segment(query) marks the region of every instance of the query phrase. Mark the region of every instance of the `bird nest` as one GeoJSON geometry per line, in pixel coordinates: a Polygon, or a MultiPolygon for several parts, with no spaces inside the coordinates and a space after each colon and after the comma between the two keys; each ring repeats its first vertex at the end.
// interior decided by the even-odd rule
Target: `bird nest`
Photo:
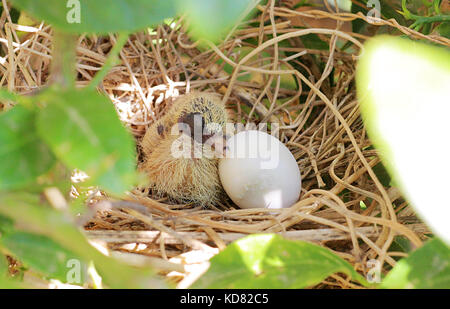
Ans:
{"type": "MultiPolygon", "coordinates": [[[[406,238],[415,246],[420,246],[429,231],[416,217],[414,212],[395,187],[392,187],[362,122],[355,90],[355,72],[356,60],[366,36],[352,32],[349,23],[357,18],[373,29],[378,29],[449,46],[449,40],[438,36],[427,36],[400,25],[394,20],[374,19],[360,14],[342,13],[311,8],[307,10],[294,9],[287,0],[278,5],[257,6],[258,13],[238,27],[219,45],[192,41],[187,34],[182,17],[148,31],[132,34],[121,52],[121,63],[113,68],[105,78],[100,88],[113,102],[121,119],[135,136],[138,144],[150,125],[164,115],[177,96],[194,91],[206,91],[220,94],[233,122],[246,124],[275,123],[279,124],[279,138],[290,150],[297,161],[302,177],[302,187],[299,201],[287,209],[240,209],[228,200],[208,209],[194,204],[178,205],[154,196],[147,190],[138,188],[129,193],[125,199],[118,200],[94,193],[88,199],[89,206],[100,211],[85,225],[87,236],[92,242],[106,246],[112,253],[131,261],[144,259],[181,287],[187,287],[204,271],[209,259],[233,241],[253,233],[278,233],[289,239],[310,241],[329,248],[352,264],[357,271],[366,274],[369,260],[378,259],[384,272],[395,265],[397,257],[406,253],[393,251],[391,246],[396,236],[406,238]],[[318,47],[308,46],[306,38],[319,42],[318,47]]],[[[15,72],[9,73],[8,87],[24,94],[42,86],[47,82],[50,58],[51,28],[42,24],[36,27],[14,28],[25,32],[28,37],[26,46],[10,44],[7,57],[14,57],[15,72]]],[[[78,56],[78,86],[85,86],[100,68],[115,41],[115,35],[101,36],[92,35],[79,37],[78,56]]],[[[335,274],[315,287],[361,287],[343,275],[335,274]]],[[[11,42],[11,37],[2,32],[5,42],[11,42]]]]}

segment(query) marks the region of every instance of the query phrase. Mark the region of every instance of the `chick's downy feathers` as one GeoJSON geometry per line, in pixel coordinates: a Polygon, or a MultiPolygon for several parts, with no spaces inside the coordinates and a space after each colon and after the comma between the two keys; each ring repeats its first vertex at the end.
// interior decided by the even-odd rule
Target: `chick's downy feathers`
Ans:
{"type": "Polygon", "coordinates": [[[140,168],[148,175],[150,185],[154,193],[160,196],[167,196],[175,201],[183,203],[193,203],[202,205],[215,204],[225,196],[218,174],[218,159],[207,140],[214,136],[223,136],[227,119],[226,111],[219,97],[215,94],[195,92],[177,98],[166,114],[148,128],[141,145],[144,153],[144,161],[140,168]],[[190,147],[184,147],[182,153],[177,153],[178,148],[183,142],[190,147]]]}

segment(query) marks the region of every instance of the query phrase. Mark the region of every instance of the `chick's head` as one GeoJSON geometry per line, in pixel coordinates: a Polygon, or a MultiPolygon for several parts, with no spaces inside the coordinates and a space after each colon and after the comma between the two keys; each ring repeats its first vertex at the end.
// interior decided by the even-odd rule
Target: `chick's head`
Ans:
{"type": "Polygon", "coordinates": [[[180,130],[185,134],[189,136],[198,143],[203,144],[212,138],[224,138],[224,132],[227,120],[227,117],[225,109],[219,98],[213,94],[203,93],[195,93],[187,97],[179,113],[178,122],[180,130]]]}

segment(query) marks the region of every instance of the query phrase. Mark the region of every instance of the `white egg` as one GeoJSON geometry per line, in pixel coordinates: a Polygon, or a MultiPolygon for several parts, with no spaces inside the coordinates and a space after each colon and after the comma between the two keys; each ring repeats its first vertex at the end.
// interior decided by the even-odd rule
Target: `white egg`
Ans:
{"type": "Polygon", "coordinates": [[[237,133],[228,140],[225,157],[220,160],[219,167],[220,180],[226,192],[236,205],[242,208],[269,208],[273,209],[290,207],[299,199],[301,185],[301,176],[295,159],[287,147],[276,138],[264,132],[252,130],[237,133]]]}

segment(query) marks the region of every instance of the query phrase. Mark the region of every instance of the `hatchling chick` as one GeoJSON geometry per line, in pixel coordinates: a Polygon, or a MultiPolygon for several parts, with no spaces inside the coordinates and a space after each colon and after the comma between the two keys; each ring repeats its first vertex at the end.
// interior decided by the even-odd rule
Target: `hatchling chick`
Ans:
{"type": "Polygon", "coordinates": [[[150,187],[157,196],[167,196],[173,201],[184,203],[192,203],[204,206],[213,205],[223,199],[226,195],[220,182],[218,171],[218,162],[224,143],[225,137],[224,133],[227,120],[227,112],[219,97],[213,93],[195,92],[178,97],[165,115],[149,127],[141,143],[144,155],[144,161],[140,168],[148,175],[150,187]]]}

